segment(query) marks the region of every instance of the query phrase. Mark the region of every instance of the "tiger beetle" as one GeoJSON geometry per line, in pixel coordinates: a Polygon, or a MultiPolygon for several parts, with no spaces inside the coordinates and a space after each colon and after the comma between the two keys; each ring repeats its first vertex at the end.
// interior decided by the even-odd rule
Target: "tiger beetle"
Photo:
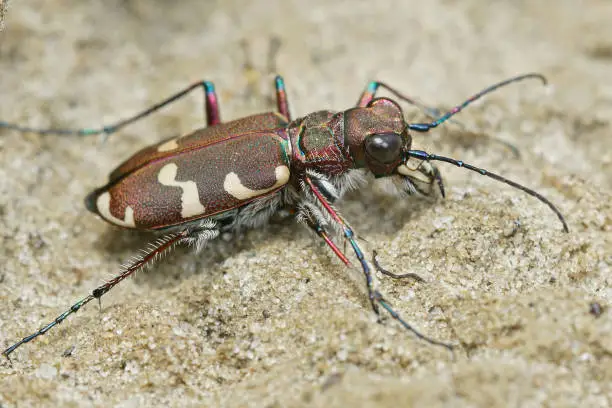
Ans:
{"type": "Polygon", "coordinates": [[[199,250],[222,233],[260,226],[281,210],[291,209],[297,220],[315,232],[345,265],[350,266],[351,261],[335,242],[329,231],[336,231],[350,245],[364,276],[370,303],[376,315],[381,307],[403,327],[426,342],[452,349],[452,345],[424,336],[401,317],[374,286],[371,269],[358,242],[353,228],[337,210],[335,204],[347,191],[360,188],[371,178],[390,178],[399,194],[432,196],[438,188],[444,197],[444,186],[439,170],[429,162],[441,161],[476,172],[521,190],[546,204],[559,218],[566,233],[568,227],[562,214],[550,201],[537,192],[499,175],[455,159],[412,149],[410,131],[427,132],[443,123],[482,96],[508,84],[530,78],[546,81],[543,75],[532,73],[511,78],[486,88],[431,122],[423,123],[406,123],[400,104],[389,98],[376,96],[378,90],[385,89],[399,99],[430,112],[434,112],[381,82],[370,82],[353,108],[339,112],[324,110],[312,113],[298,119],[291,119],[284,81],[279,75],[275,79],[277,110],[222,123],[213,82],[197,82],[142,112],[112,125],[96,129],[38,129],[0,122],[0,128],[43,134],[74,135],[109,135],[177,100],[195,89],[203,88],[207,127],[177,138],[171,138],[142,149],[117,167],[110,175],[106,185],[93,191],[85,199],[86,208],[113,225],[131,229],[163,232],[163,236],[152,243],[144,253],[123,266],[119,274],[95,289],[45,326],[5,349],[2,354],[7,357],[22,345],[44,334],[93,300],[99,299],[116,285],[179,244],[193,245],[199,250]]]}

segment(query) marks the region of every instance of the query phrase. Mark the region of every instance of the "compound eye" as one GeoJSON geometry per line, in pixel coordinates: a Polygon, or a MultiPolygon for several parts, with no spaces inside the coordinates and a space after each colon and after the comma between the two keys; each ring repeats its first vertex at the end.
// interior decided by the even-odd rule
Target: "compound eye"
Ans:
{"type": "Polygon", "coordinates": [[[365,141],[365,150],[367,155],[372,159],[383,164],[388,164],[400,160],[403,141],[401,135],[394,133],[382,133],[380,134],[375,134],[367,137],[365,141]]]}

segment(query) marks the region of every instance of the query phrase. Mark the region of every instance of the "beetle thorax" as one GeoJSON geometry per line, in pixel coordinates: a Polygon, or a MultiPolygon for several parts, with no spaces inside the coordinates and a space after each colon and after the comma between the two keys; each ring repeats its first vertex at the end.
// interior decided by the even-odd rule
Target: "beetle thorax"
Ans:
{"type": "Polygon", "coordinates": [[[292,151],[292,173],[304,171],[308,169],[314,170],[327,175],[341,174],[353,166],[345,141],[344,116],[344,112],[319,111],[306,116],[291,123],[289,129],[292,151]]]}

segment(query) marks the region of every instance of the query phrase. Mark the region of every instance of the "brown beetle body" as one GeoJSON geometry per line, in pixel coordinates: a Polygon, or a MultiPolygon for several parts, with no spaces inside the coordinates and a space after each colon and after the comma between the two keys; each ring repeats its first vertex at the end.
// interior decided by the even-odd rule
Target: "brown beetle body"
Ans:
{"type": "Polygon", "coordinates": [[[322,111],[313,113],[289,123],[279,114],[271,112],[248,117],[197,130],[183,137],[168,139],[143,149],[119,165],[109,176],[109,183],[91,193],[85,200],[87,208],[108,222],[121,227],[146,230],[161,230],[230,211],[258,200],[271,201],[266,197],[283,188],[293,188],[292,194],[285,195],[289,201],[275,200],[272,208],[266,212],[268,218],[279,206],[294,205],[300,181],[308,169],[331,177],[347,175],[349,170],[368,166],[361,147],[366,136],[380,132],[402,133],[405,128],[401,108],[393,101],[381,97],[371,106],[354,108],[342,112],[322,111]],[[291,176],[292,183],[287,187],[291,176]]]}
{"type": "Polygon", "coordinates": [[[142,150],[127,160],[111,173],[110,180],[107,185],[91,193],[86,200],[87,207],[108,222],[122,227],[151,230],[163,229],[224,212],[244,205],[255,199],[272,193],[287,184],[290,174],[287,140],[275,133],[273,129],[285,125],[279,115],[269,113],[242,119],[198,130],[184,137],[167,140],[142,150]],[[253,130],[252,122],[261,122],[263,128],[253,130]]]}

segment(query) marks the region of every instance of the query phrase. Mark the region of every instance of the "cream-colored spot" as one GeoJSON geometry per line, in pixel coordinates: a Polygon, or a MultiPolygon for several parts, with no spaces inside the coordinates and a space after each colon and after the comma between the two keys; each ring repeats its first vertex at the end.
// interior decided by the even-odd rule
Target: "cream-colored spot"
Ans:
{"type": "Polygon", "coordinates": [[[414,170],[409,169],[405,164],[402,164],[396,168],[398,173],[406,176],[410,176],[413,174],[414,170]]]}
{"type": "Polygon", "coordinates": [[[167,186],[180,187],[182,190],[181,200],[182,206],[181,215],[184,219],[204,213],[205,208],[200,201],[196,182],[192,181],[176,181],[178,166],[174,163],[168,163],[158,172],[158,181],[162,184],[167,186]]]}
{"type": "Polygon", "coordinates": [[[158,152],[162,152],[171,151],[177,149],[179,146],[177,142],[177,139],[172,139],[170,140],[165,142],[158,146],[157,150],[158,152]]]}
{"type": "Polygon", "coordinates": [[[135,228],[134,211],[129,205],[125,208],[124,220],[117,218],[111,214],[110,210],[110,206],[111,196],[109,192],[105,192],[99,196],[96,201],[97,209],[101,216],[111,223],[121,226],[135,228]]]}
{"type": "Polygon", "coordinates": [[[266,193],[276,189],[284,185],[288,182],[290,173],[287,166],[282,165],[275,168],[275,175],[276,181],[274,185],[268,188],[257,190],[250,189],[244,186],[236,173],[230,172],[226,177],[224,181],[224,188],[227,193],[240,200],[244,200],[265,194],[266,193]]]}
{"type": "MultiPolygon", "coordinates": [[[[427,183],[431,182],[431,179],[426,175],[417,169],[412,169],[408,167],[404,164],[398,166],[397,171],[399,174],[427,183]]],[[[430,164],[426,162],[422,162],[418,167],[423,167],[426,172],[432,173],[430,164]]]]}

